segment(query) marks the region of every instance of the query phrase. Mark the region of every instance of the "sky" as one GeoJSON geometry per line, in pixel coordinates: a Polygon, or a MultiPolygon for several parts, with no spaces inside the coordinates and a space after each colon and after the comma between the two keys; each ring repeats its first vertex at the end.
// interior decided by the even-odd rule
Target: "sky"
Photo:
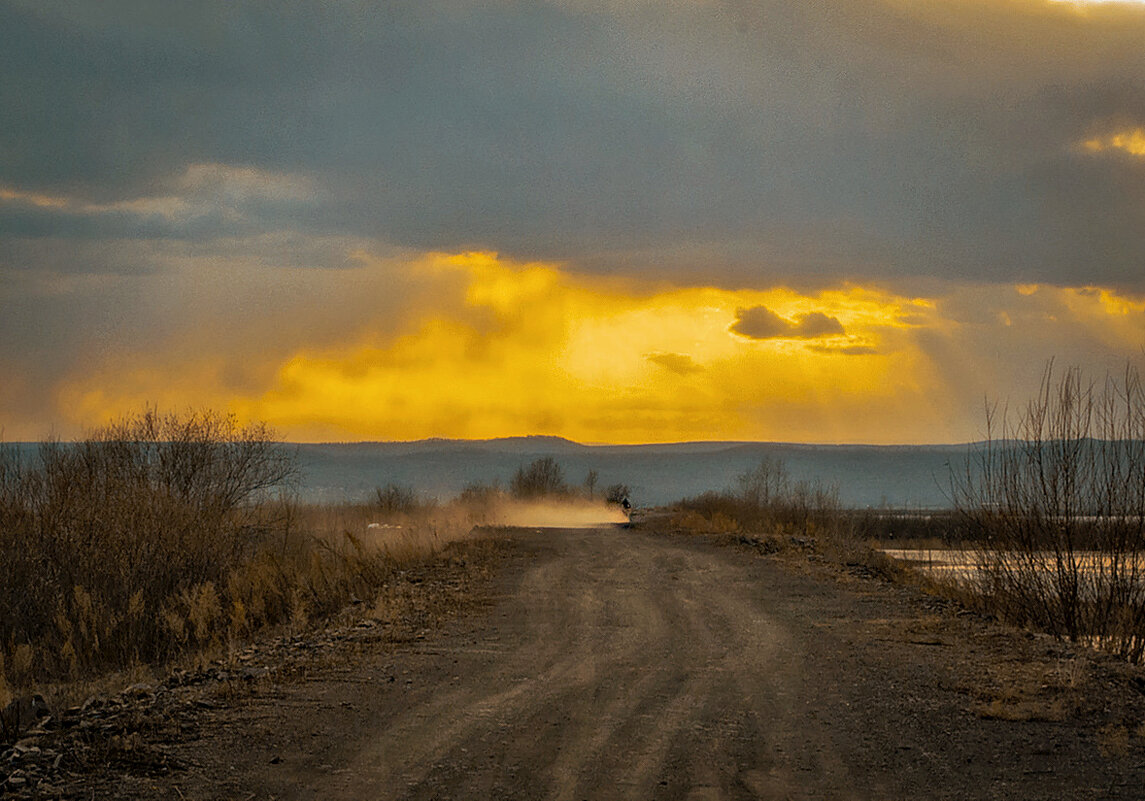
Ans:
{"type": "Polygon", "coordinates": [[[741,440],[894,444],[964,442],[983,437],[986,405],[1024,403],[1048,365],[1083,367],[1097,379],[1145,358],[1145,3],[1038,0],[410,0],[287,0],[283,2],[111,0],[0,0],[0,441],[77,436],[142,408],[214,410],[268,423],[290,441],[344,441],[551,434],[591,443],[741,440]]]}

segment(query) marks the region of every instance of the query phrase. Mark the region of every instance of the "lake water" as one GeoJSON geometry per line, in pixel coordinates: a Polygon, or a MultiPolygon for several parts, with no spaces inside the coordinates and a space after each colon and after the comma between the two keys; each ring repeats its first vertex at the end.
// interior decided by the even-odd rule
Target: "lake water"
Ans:
{"type": "MultiPolygon", "coordinates": [[[[1053,552],[1048,551],[1029,554],[1006,554],[1001,552],[957,549],[881,549],[886,555],[941,580],[964,584],[974,582],[984,576],[984,569],[1006,564],[1015,572],[1043,573],[1050,575],[1058,570],[1058,561],[1053,552]]],[[[1110,555],[1092,551],[1081,551],[1073,553],[1073,562],[1083,580],[1096,580],[1109,575],[1114,564],[1110,555]]],[[[1118,571],[1121,576],[1135,575],[1137,581],[1145,583],[1145,552],[1122,559],[1118,571]]]]}

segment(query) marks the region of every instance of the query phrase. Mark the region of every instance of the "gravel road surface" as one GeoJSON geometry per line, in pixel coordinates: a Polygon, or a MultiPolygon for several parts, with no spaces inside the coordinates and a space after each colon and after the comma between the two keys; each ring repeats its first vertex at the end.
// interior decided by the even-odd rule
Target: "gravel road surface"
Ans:
{"type": "MultiPolygon", "coordinates": [[[[828,581],[786,563],[692,537],[603,530],[516,530],[516,545],[488,611],[457,620],[426,638],[368,653],[218,713],[180,753],[192,768],[154,786],[157,792],[184,799],[699,799],[1145,798],[1142,749],[1131,729],[1126,748],[1100,739],[1091,712],[1063,713],[1051,701],[1070,702],[1067,692],[1007,707],[1003,690],[989,715],[981,659],[1005,666],[1014,636],[941,612],[927,616],[879,583],[828,581]]],[[[1048,668],[1074,659],[1050,640],[1030,644],[1048,668]]],[[[1128,721],[1134,710],[1097,710],[1111,720],[1128,721]]]]}

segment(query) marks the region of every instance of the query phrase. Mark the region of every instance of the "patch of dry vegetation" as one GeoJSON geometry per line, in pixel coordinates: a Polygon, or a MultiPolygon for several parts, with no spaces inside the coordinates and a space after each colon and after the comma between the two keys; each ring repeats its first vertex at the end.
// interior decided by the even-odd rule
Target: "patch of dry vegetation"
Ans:
{"type": "MultiPolygon", "coordinates": [[[[765,459],[753,469],[739,476],[736,488],[718,492],[714,491],[679,501],[667,509],[667,518],[656,521],[677,531],[701,535],[766,553],[799,552],[817,561],[836,564],[857,575],[904,580],[908,571],[880,551],[875,538],[886,533],[886,520],[874,513],[849,511],[840,506],[837,487],[819,482],[792,479],[781,461],[765,459]]],[[[924,530],[915,526],[913,532],[924,530]]]]}
{"type": "Polygon", "coordinates": [[[56,682],[92,681],[111,671],[130,671],[196,654],[218,654],[272,625],[301,628],[358,600],[373,600],[398,572],[433,557],[448,543],[468,536],[474,525],[462,505],[444,508],[379,491],[375,504],[303,507],[289,500],[288,487],[296,468],[292,454],[262,425],[241,426],[232,418],[207,412],[178,416],[149,411],[120,421],[76,443],[44,442],[34,458],[21,460],[10,450],[0,456],[0,709],[14,697],[56,682]]]}
{"type": "Polygon", "coordinates": [[[1088,664],[1083,658],[1053,665],[1040,661],[1015,659],[1010,661],[989,663],[983,667],[973,688],[971,710],[977,717],[1014,721],[1037,720],[1061,722],[1073,716],[1082,703],[1081,694],[1085,689],[1088,664]]]}
{"type": "Polygon", "coordinates": [[[1056,376],[1051,365],[1046,370],[1040,392],[1016,415],[990,414],[987,440],[956,485],[956,500],[965,525],[967,539],[975,545],[976,574],[968,584],[972,604],[988,613],[1072,641],[1092,642],[1134,663],[1145,661],[1145,393],[1138,373],[1129,367],[1121,378],[1108,377],[1102,385],[1089,380],[1077,368],[1056,376]]]}
{"type": "Polygon", "coordinates": [[[695,497],[680,500],[668,508],[667,524],[675,530],[736,540],[769,552],[779,551],[794,546],[805,546],[818,537],[837,535],[841,519],[837,487],[819,482],[793,481],[781,460],[764,459],[754,469],[739,476],[736,489],[707,492],[695,497]]]}

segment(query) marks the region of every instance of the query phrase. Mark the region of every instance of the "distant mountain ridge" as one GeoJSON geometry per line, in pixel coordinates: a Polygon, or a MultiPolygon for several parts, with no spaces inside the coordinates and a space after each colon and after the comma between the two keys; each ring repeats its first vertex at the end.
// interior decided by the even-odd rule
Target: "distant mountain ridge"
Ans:
{"type": "Polygon", "coordinates": [[[911,446],[839,445],[713,441],[628,445],[585,445],[559,437],[533,436],[482,440],[431,439],[403,442],[319,443],[296,444],[304,476],[299,490],[306,500],[362,500],[376,487],[392,483],[412,487],[421,494],[447,500],[473,482],[506,486],[519,466],[548,455],[560,462],[569,484],[580,485],[590,470],[597,471],[599,488],[620,482],[630,486],[637,505],[659,505],[706,491],[734,487],[737,477],[767,458],[783,461],[793,479],[820,480],[838,485],[842,503],[855,507],[881,506],[936,508],[949,506],[951,465],[960,465],[974,446],[968,444],[911,446]]]}
{"type": "MultiPolygon", "coordinates": [[[[939,445],[830,445],[770,442],[712,441],[625,445],[585,445],[553,435],[479,440],[431,439],[392,442],[284,443],[297,452],[302,474],[296,489],[303,500],[315,502],[365,501],[375,489],[391,483],[410,487],[422,495],[448,500],[474,482],[507,486],[517,469],[537,458],[551,456],[559,462],[570,485],[581,485],[590,470],[596,470],[599,489],[618,482],[630,486],[635,505],[660,505],[707,491],[734,488],[738,476],[755,467],[764,458],[782,461],[793,479],[819,480],[838,485],[841,503],[856,508],[887,506],[915,508],[945,508],[950,506],[950,475],[974,449],[975,444],[939,445]]],[[[34,458],[37,443],[5,443],[22,459],[34,458]]]]}
{"type": "Polygon", "coordinates": [[[576,451],[591,447],[558,436],[519,436],[513,437],[486,439],[464,439],[430,438],[406,441],[368,441],[337,443],[307,443],[318,446],[330,446],[350,448],[376,449],[382,452],[393,452],[412,453],[442,450],[491,450],[499,452],[536,452],[540,449],[550,453],[569,452],[576,451]]]}

